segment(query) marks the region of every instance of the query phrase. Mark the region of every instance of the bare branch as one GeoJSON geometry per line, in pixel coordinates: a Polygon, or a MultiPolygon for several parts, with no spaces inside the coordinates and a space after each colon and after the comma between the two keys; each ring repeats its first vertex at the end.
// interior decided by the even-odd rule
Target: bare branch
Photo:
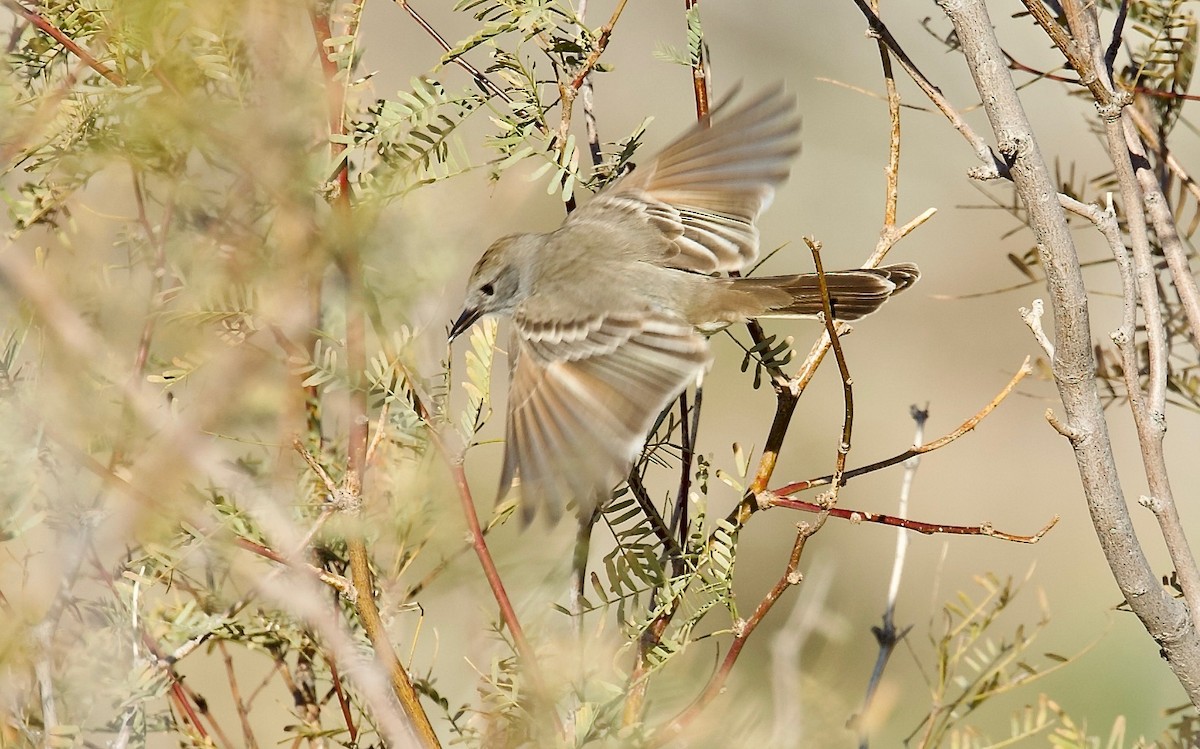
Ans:
{"type": "Polygon", "coordinates": [[[1078,436],[1072,443],[1096,533],[1114,576],[1124,596],[1163,651],[1193,702],[1200,705],[1200,638],[1185,608],[1164,590],[1139,545],[1121,489],[1097,386],[1086,293],[1077,254],[1065,217],[1057,201],[1050,203],[1043,198],[1058,192],[1032,132],[1008,71],[995,63],[1003,57],[983,0],[938,0],[954,26],[989,119],[999,141],[999,149],[1011,165],[1010,172],[1019,195],[1028,210],[1029,223],[1038,244],[1055,320],[1055,353],[1053,371],[1070,430],[1078,436]]]}

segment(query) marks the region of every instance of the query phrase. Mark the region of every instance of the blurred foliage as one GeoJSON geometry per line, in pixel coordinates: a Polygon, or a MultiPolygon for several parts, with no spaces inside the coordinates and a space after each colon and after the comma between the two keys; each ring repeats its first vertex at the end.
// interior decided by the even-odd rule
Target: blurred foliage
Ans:
{"type": "MultiPolygon", "coordinates": [[[[409,271],[353,280],[380,253],[379,220],[417,191],[481,170],[493,181],[527,159],[548,193],[567,203],[630,170],[647,123],[608,145],[585,175],[559,99],[600,39],[567,3],[548,0],[460,0],[453,10],[475,28],[395,95],[380,98],[361,66],[362,3],[210,0],[45,1],[36,6],[37,21],[13,13],[3,67],[0,137],[9,257],[20,257],[38,294],[5,298],[0,357],[0,462],[7,480],[1,498],[0,746],[262,746],[283,742],[369,747],[386,741],[368,682],[355,680],[353,655],[371,652],[348,586],[348,536],[369,540],[383,616],[441,734],[455,744],[491,747],[545,745],[546,722],[559,722],[561,746],[644,746],[672,715],[670,699],[630,716],[629,697],[640,683],[692,694],[686,653],[734,635],[746,624],[734,593],[739,524],[709,512],[710,474],[733,501],[744,494],[751,465],[744,451],[679,470],[695,433],[694,406],[663,414],[628,485],[618,489],[599,522],[616,540],[578,605],[542,628],[553,720],[530,709],[530,677],[500,625],[488,632],[472,696],[445,687],[438,668],[481,648],[458,642],[439,655],[406,656],[428,642],[420,596],[460,585],[451,566],[467,549],[440,473],[432,429],[473,447],[491,417],[497,327],[486,321],[472,330],[463,376],[422,359],[420,341],[443,335],[407,318],[446,261],[429,249],[409,271]],[[365,497],[343,496],[350,431],[370,421],[371,468],[365,497]],[[353,322],[369,317],[365,364],[356,368],[348,344],[353,322]],[[488,62],[457,90],[447,69],[471,56],[488,62]],[[679,477],[677,492],[652,497],[646,478],[655,471],[679,477]],[[575,649],[579,636],[583,626],[595,627],[587,662],[575,649]],[[214,670],[220,686],[205,694],[196,686],[214,670]],[[314,471],[295,453],[294,438],[322,469],[314,471]],[[86,58],[46,32],[50,27],[76,43],[86,58]],[[300,584],[319,580],[327,586],[317,595],[300,584]]],[[[1046,670],[1026,658],[1036,630],[990,635],[1015,588],[985,576],[979,601],[960,595],[931,639],[931,705],[922,745],[977,746],[965,721],[995,694],[1025,686],[1046,670]]],[[[1186,87],[1194,36],[1175,10],[1140,54],[1137,79],[1186,87]]],[[[1013,737],[1059,731],[1062,747],[1094,745],[1051,700],[1040,698],[1014,729],[1013,737]]],[[[792,360],[791,337],[743,346],[755,387],[792,360]]],[[[706,58],[699,10],[686,12],[687,51],[661,54],[691,66],[706,58]]],[[[510,507],[498,507],[490,525],[506,522],[510,507]]],[[[1177,390],[1196,392],[1188,369],[1177,390]]],[[[1147,11],[1137,20],[1152,32],[1156,17],[1147,11]]]]}

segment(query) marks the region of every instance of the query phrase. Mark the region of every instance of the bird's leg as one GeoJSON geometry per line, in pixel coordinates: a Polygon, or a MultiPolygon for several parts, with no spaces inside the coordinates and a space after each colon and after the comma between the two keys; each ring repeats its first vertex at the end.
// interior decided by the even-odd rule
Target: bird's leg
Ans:
{"type": "Polygon", "coordinates": [[[576,617],[578,630],[582,632],[583,601],[592,530],[602,511],[601,502],[595,502],[590,513],[581,513],[580,515],[572,565],[572,584],[570,596],[570,612],[576,617]]]}

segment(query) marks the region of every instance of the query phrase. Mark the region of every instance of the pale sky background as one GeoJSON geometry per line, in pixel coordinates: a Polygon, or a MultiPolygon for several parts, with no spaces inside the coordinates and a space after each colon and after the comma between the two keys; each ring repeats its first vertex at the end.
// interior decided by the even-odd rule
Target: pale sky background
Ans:
{"type": "MultiPolygon", "coordinates": [[[[1128,717],[1131,734],[1157,735],[1165,725],[1162,710],[1187,700],[1134,616],[1112,610],[1121,599],[1094,538],[1069,446],[1042,419],[1047,406],[1061,412],[1052,384],[1033,376],[973,434],[924,459],[914,485],[911,514],[926,521],[966,524],[989,523],[1015,533],[1033,533],[1057,513],[1063,520],[1039,545],[1031,547],[982,538],[912,536],[897,617],[921,648],[943,602],[960,590],[979,596],[970,579],[985,572],[1030,579],[997,636],[1036,622],[1039,598],[1048,601],[1052,619],[1032,652],[1087,653],[1067,668],[1010,700],[997,700],[977,720],[993,728],[1007,724],[1010,710],[1044,691],[1103,736],[1118,713],[1128,717]]],[[[912,439],[909,405],[931,403],[927,439],[946,433],[990,400],[1027,356],[1041,353],[1016,312],[1045,292],[1036,286],[976,299],[952,301],[936,297],[1005,288],[1023,280],[1005,254],[1024,254],[1033,240],[1006,212],[977,208],[990,203],[966,174],[978,162],[962,138],[936,112],[904,110],[900,222],[934,206],[938,215],[895,248],[890,259],[919,262],[925,276],[918,286],[867,321],[846,342],[857,407],[851,466],[903,451],[912,439]]],[[[820,238],[827,267],[859,265],[873,247],[881,224],[888,125],[884,101],[821,79],[882,93],[877,49],[853,3],[709,3],[702,5],[717,99],[739,82],[751,91],[781,80],[800,98],[804,152],[762,223],[764,248],[790,243],[766,268],[778,274],[812,269],[802,236],[820,238]]],[[[823,632],[810,638],[802,655],[805,698],[837,694],[828,720],[839,726],[860,700],[876,650],[868,628],[880,620],[896,531],[832,520],[805,551],[804,570],[832,577],[823,632]]],[[[512,173],[491,191],[480,174],[420,195],[392,217],[397,234],[409,233],[402,254],[443,253],[454,260],[441,296],[422,309],[433,335],[455,313],[470,265],[493,238],[514,231],[549,230],[561,219],[563,209],[536,184],[512,173]]],[[[658,44],[684,46],[682,4],[630,2],[603,59],[616,69],[596,78],[596,103],[602,140],[623,138],[644,116],[655,117],[645,140],[647,155],[691,123],[694,113],[689,70],[653,58],[658,44]]],[[[700,448],[729,470],[730,440],[761,447],[775,402],[768,388],[751,393],[733,344],[717,338],[720,355],[706,386],[700,448]]],[[[943,34],[950,26],[933,2],[886,1],[884,18],[915,60],[989,142],[993,141],[960,55],[947,51],[918,23],[927,16],[943,34]]],[[[1046,158],[1094,178],[1106,171],[1102,145],[1089,132],[1095,110],[1051,82],[1023,92],[1046,158]]],[[[829,473],[841,424],[840,384],[831,360],[801,402],[773,484],[829,473]]],[[[397,7],[368,6],[364,60],[383,96],[429,68],[440,52],[397,7]]],[[[740,541],[741,605],[748,612],[785,563],[797,517],[778,509],[752,520],[740,541]]],[[[531,571],[565,560],[572,530],[534,525],[522,535],[515,527],[503,529],[495,546],[503,568],[531,571]]],[[[897,706],[877,745],[896,745],[929,702],[912,656],[902,645],[887,673],[882,695],[897,706]]],[[[1196,485],[1196,418],[1172,411],[1167,449],[1184,521],[1194,534],[1200,528],[1190,489],[1196,485]]],[[[1052,66],[1055,58],[1029,19],[1009,19],[1020,4],[991,3],[1003,44],[1032,66],[1052,66]]],[[[841,494],[842,506],[891,513],[902,472],[897,468],[850,484],[841,494]]],[[[771,638],[797,600],[795,591],[778,606],[742,657],[734,684],[768,677],[771,638]]],[[[1127,407],[1109,410],[1126,492],[1132,500],[1145,491],[1127,407]]],[[[477,497],[490,498],[496,481],[500,447],[472,451],[468,462],[477,497]]],[[[1164,574],[1169,569],[1150,514],[1135,505],[1132,512],[1149,556],[1164,574]]],[[[1093,308],[1094,339],[1105,339],[1118,320],[1115,300],[1099,296],[1093,308]]],[[[767,331],[794,335],[803,350],[819,331],[813,323],[773,322],[767,331]]],[[[466,19],[440,15],[426,4],[441,33],[454,40],[470,32],[466,19]]],[[[1088,226],[1075,232],[1084,259],[1102,258],[1107,250],[1088,226]]],[[[1105,265],[1087,275],[1091,289],[1109,295],[1119,288],[1115,274],[1105,265]]],[[[922,94],[898,71],[904,103],[925,108],[922,94]]],[[[588,19],[597,26],[611,13],[611,3],[592,3],[588,19]]],[[[441,74],[450,89],[467,83],[460,70],[441,74]]],[[[438,602],[425,602],[430,621],[438,620],[438,602]]],[[[733,495],[715,491],[722,513],[733,495]]],[[[1010,193],[997,184],[990,189],[1007,202],[1010,193]]],[[[489,429],[501,436],[499,412],[489,429]]],[[[798,590],[801,607],[811,589],[798,590]]]]}

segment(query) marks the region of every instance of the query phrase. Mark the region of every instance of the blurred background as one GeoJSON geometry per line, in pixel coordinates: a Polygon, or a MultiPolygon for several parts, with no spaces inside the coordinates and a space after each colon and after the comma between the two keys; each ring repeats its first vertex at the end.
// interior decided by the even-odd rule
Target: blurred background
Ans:
{"type": "MultiPolygon", "coordinates": [[[[911,535],[896,613],[897,625],[913,627],[884,673],[872,722],[876,746],[900,745],[930,709],[931,638],[941,635],[944,602],[985,595],[975,578],[988,574],[1020,582],[1020,592],[992,631],[997,642],[1045,622],[1030,653],[1032,667],[1054,673],[1012,694],[988,702],[967,720],[996,739],[1006,736],[1012,713],[1045,693],[1100,737],[1123,719],[1128,737],[1159,735],[1186,697],[1134,615],[1115,609],[1121,599],[1094,536],[1069,444],[1044,421],[1046,408],[1062,411],[1043,363],[973,433],[921,459],[912,490],[910,516],[931,523],[979,525],[1030,535],[1059,515],[1058,525],[1035,546],[977,537],[911,535]]],[[[935,207],[936,215],[895,247],[888,259],[920,264],[922,282],[859,326],[844,340],[856,405],[851,467],[903,452],[913,441],[912,406],[929,407],[926,440],[948,433],[990,401],[1028,357],[1042,355],[1017,310],[1044,295],[1011,261],[1033,248],[1031,235],[1007,209],[1014,199],[1004,184],[981,185],[967,177],[976,155],[907,78],[896,71],[903,102],[899,224],[935,207]]],[[[798,97],[803,118],[803,152],[761,223],[764,251],[783,246],[758,272],[783,274],[813,270],[803,236],[821,240],[826,268],[858,266],[874,249],[882,224],[889,125],[877,47],[853,3],[709,3],[701,7],[716,102],[739,85],[750,93],[780,81],[798,97]]],[[[780,746],[848,746],[878,647],[870,629],[881,621],[896,542],[895,529],[831,519],[804,550],[804,583],[789,592],[747,644],[726,694],[713,706],[710,745],[737,746],[741,736],[780,746]]],[[[469,268],[493,239],[512,232],[551,230],[565,214],[530,160],[504,172],[496,183],[481,168],[413,192],[383,208],[361,249],[368,282],[379,294],[384,329],[410,326],[417,369],[433,377],[446,356],[445,329],[458,312],[469,268]]],[[[691,70],[663,59],[665,45],[686,46],[682,4],[630,2],[602,59],[610,69],[593,77],[598,129],[605,144],[625,138],[650,116],[639,161],[694,122],[691,70]]],[[[395,639],[410,650],[414,673],[437,673],[436,689],[452,703],[470,702],[499,645],[489,629],[496,609],[473,556],[459,554],[419,597],[420,611],[398,606],[387,611],[395,639]]],[[[533,631],[560,630],[574,531],[570,521],[552,527],[539,521],[523,531],[515,521],[496,528],[488,538],[519,612],[533,631]]],[[[278,33],[279,87],[244,105],[246,151],[253,166],[283,174],[263,133],[307,130],[322,117],[311,89],[289,89],[313,63],[301,17],[280,20],[264,12],[247,20],[248,40],[278,33]]],[[[718,334],[716,363],[705,383],[699,447],[715,467],[734,473],[733,443],[758,456],[776,405],[769,386],[754,390],[737,345],[718,334]]],[[[361,22],[359,75],[371,75],[362,98],[392,98],[436,67],[443,50],[394,3],[366,3],[361,22]]],[[[1102,179],[1109,171],[1092,104],[1047,80],[1022,91],[1045,157],[1080,184],[1102,179]]],[[[951,27],[932,2],[889,0],[883,18],[912,58],[987,141],[993,141],[962,57],[941,41],[951,27]]],[[[842,384],[830,358],[802,398],[772,482],[774,486],[831,473],[842,426],[842,384]]],[[[740,535],[736,594],[744,617],[782,573],[801,514],[778,508],[756,515],[740,535]]],[[[448,476],[438,461],[429,461],[419,478],[383,472],[374,487],[393,503],[416,491],[434,514],[428,543],[451,549],[465,531],[448,476]]],[[[120,241],[119,223],[132,213],[126,175],[109,170],[76,196],[69,234],[98,246],[120,241]]],[[[26,550],[0,559],[3,578],[42,581],[3,591],[31,623],[62,580],[47,533],[25,536],[26,550]]],[[[1176,409],[1168,413],[1167,457],[1187,530],[1200,532],[1191,490],[1200,482],[1198,414],[1176,409]]],[[[500,468],[505,361],[501,355],[494,375],[495,413],[466,459],[479,512],[488,514],[500,468]]],[[[676,667],[692,675],[650,695],[652,713],[666,715],[686,704],[726,651],[728,634],[699,642],[676,667]]],[[[1030,19],[1013,17],[1022,5],[990,3],[1001,44],[1022,62],[1040,70],[1056,70],[1057,58],[1030,19]]],[[[71,409],[87,396],[67,362],[43,358],[48,392],[75,392],[72,401],[41,403],[37,417],[59,419],[81,443],[108,428],[71,409]]],[[[852,481],[840,492],[840,507],[894,513],[903,469],[899,466],[852,481]]],[[[1127,497],[1131,502],[1146,491],[1129,410],[1120,403],[1107,412],[1127,497]]],[[[1104,343],[1119,321],[1119,279],[1110,264],[1088,269],[1094,339],[1104,343]]],[[[430,2],[420,10],[448,40],[464,39],[479,27],[471,16],[430,2]]],[[[220,711],[223,671],[214,658],[180,667],[220,711]]],[[[88,319],[117,338],[136,329],[141,314],[132,300],[88,319]]],[[[1152,515],[1133,505],[1137,529],[1156,570],[1171,571],[1152,515]]],[[[96,284],[106,258],[94,256],[58,268],[62,284],[96,284]]],[[[766,332],[794,338],[802,355],[821,330],[811,321],[773,321],[766,332]]],[[[178,387],[174,409],[220,397],[220,383],[205,379],[178,387]]],[[[237,417],[247,424],[284,401],[265,389],[222,405],[254,404],[237,417]]],[[[1074,232],[1083,260],[1106,260],[1109,252],[1091,225],[1074,232]]],[[[472,156],[488,157],[478,143],[491,126],[478,114],[461,127],[472,156]]],[[[737,493],[713,479],[709,512],[721,517],[737,503],[737,493]]],[[[466,88],[470,77],[452,64],[434,72],[448,90],[466,88]]],[[[253,431],[272,460],[291,450],[270,429],[253,431]]],[[[264,699],[279,705],[271,720],[289,723],[290,696],[275,684],[264,699]]],[[[253,652],[242,655],[251,682],[272,668],[270,659],[253,652]]],[[[37,418],[26,410],[7,447],[16,455],[37,418]]],[[[30,231],[14,247],[29,253],[57,241],[30,231]]],[[[591,2],[586,19],[593,28],[609,18],[613,3],[591,2]]],[[[118,559],[128,539],[117,532],[103,536],[107,553],[118,559]]],[[[1195,142],[1176,138],[1177,159],[1195,163],[1195,142]]],[[[162,529],[143,518],[122,528],[152,537],[162,529]]],[[[171,351],[155,351],[150,372],[170,368],[171,351]]],[[[601,531],[591,553],[597,563],[613,542],[601,531]]],[[[596,640],[616,649],[619,640],[610,621],[596,640]]],[[[408,515],[410,507],[375,505],[374,515],[408,515]]],[[[400,577],[380,583],[386,594],[413,586],[400,577]]],[[[466,402],[456,380],[450,383],[452,409],[466,402]]],[[[456,345],[452,371],[461,380],[463,343],[456,345]]],[[[10,297],[5,308],[13,316],[28,314],[10,297]]],[[[488,58],[481,48],[468,57],[482,68],[488,58]]],[[[575,135],[585,138],[578,109],[575,135]]],[[[221,449],[241,455],[231,439],[221,449]]],[[[1102,189],[1082,197],[1103,201],[1102,189]]]]}

